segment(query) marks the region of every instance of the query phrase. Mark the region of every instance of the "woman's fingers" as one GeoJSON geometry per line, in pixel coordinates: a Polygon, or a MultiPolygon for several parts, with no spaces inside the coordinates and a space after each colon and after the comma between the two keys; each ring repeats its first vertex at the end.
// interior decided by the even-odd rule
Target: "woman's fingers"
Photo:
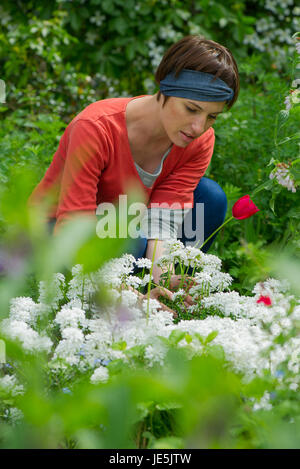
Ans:
{"type": "MultiPolygon", "coordinates": [[[[163,287],[157,287],[153,289],[152,289],[150,293],[150,298],[155,299],[159,302],[163,310],[167,311],[171,313],[172,313],[175,318],[178,317],[177,313],[173,310],[164,304],[159,301],[159,297],[163,296],[165,298],[172,300],[173,296],[172,292],[167,289],[163,287]]],[[[145,298],[147,298],[147,295],[145,295],[145,298]]]]}
{"type": "Polygon", "coordinates": [[[190,295],[186,295],[184,298],[185,305],[186,304],[188,305],[186,306],[190,306],[194,304],[195,304],[195,302],[191,296],[190,295]]]}
{"type": "Polygon", "coordinates": [[[172,275],[170,279],[170,287],[172,290],[177,288],[181,286],[182,287],[186,289],[188,289],[192,287],[195,283],[195,280],[191,277],[186,277],[183,283],[182,282],[182,276],[180,275],[172,275]]]}
{"type": "Polygon", "coordinates": [[[173,299],[173,293],[169,290],[163,287],[159,286],[151,290],[150,295],[150,297],[156,299],[160,296],[162,296],[172,301],[173,299]]]}

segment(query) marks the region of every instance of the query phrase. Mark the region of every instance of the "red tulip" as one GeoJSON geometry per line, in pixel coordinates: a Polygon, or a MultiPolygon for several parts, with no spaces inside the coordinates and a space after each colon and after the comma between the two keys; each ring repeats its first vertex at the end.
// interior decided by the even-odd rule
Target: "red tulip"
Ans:
{"type": "MultiPolygon", "coordinates": [[[[222,228],[234,218],[241,220],[248,218],[260,210],[255,206],[249,195],[245,195],[238,200],[234,205],[232,209],[232,216],[229,218],[210,235],[204,242],[200,247],[200,249],[222,228]]],[[[199,241],[193,246],[197,248],[199,241]]]]}
{"type": "Polygon", "coordinates": [[[259,210],[250,198],[249,194],[242,197],[233,205],[232,212],[233,217],[240,220],[248,218],[258,212],[259,210]]]}
{"type": "Polygon", "coordinates": [[[261,295],[257,301],[257,303],[263,303],[267,306],[271,306],[272,304],[271,298],[269,296],[265,296],[261,295]]]}

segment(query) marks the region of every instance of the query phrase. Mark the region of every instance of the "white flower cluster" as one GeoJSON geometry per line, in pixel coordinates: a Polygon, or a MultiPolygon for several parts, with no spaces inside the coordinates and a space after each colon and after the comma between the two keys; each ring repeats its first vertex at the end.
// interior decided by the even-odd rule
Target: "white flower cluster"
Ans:
{"type": "Polygon", "coordinates": [[[186,267],[202,268],[205,264],[210,266],[211,270],[215,268],[214,261],[221,266],[221,261],[216,256],[208,257],[209,256],[201,252],[200,249],[190,246],[185,247],[183,243],[176,239],[169,239],[164,241],[163,247],[164,249],[164,253],[162,257],[156,262],[159,266],[163,267],[167,267],[174,263],[178,263],[186,267]]]}
{"type": "Polygon", "coordinates": [[[109,376],[107,368],[103,366],[99,366],[101,367],[96,368],[92,376],[91,377],[91,382],[95,384],[102,382],[106,382],[108,380],[109,376]]]}
{"type": "Polygon", "coordinates": [[[47,309],[47,306],[44,307],[40,304],[35,303],[31,298],[23,297],[18,297],[11,300],[10,305],[10,316],[11,320],[22,321],[30,325],[35,325],[38,319],[42,314],[44,309],[47,309]]]}
{"type": "Polygon", "coordinates": [[[22,395],[24,392],[24,388],[22,385],[18,384],[17,378],[13,375],[5,375],[4,377],[0,378],[0,388],[2,395],[4,392],[6,396],[7,394],[7,399],[9,396],[13,396],[22,395]]]}
{"type": "Polygon", "coordinates": [[[264,16],[256,21],[254,33],[245,36],[243,42],[250,45],[261,52],[268,53],[272,60],[274,66],[278,68],[282,68],[282,64],[286,63],[286,54],[292,55],[294,50],[292,36],[295,31],[299,31],[300,27],[299,14],[299,9],[294,0],[288,0],[284,1],[278,0],[267,0],[264,4],[265,12],[264,16]]]}
{"type": "Polygon", "coordinates": [[[223,291],[228,288],[231,284],[233,279],[228,273],[224,273],[217,270],[215,271],[208,271],[204,269],[201,273],[196,273],[194,278],[195,278],[196,285],[191,288],[188,292],[196,299],[201,298],[209,295],[214,292],[219,292],[223,291]]]}
{"type": "Polygon", "coordinates": [[[161,45],[157,45],[155,41],[158,39],[154,37],[148,41],[148,51],[151,62],[151,64],[154,68],[158,67],[159,64],[162,58],[165,51],[165,47],[161,45]]]}
{"type": "MultiPolygon", "coordinates": [[[[185,349],[189,357],[202,354],[206,346],[198,337],[207,337],[213,330],[218,332],[212,343],[223,348],[227,362],[247,379],[263,374],[265,369],[275,374],[282,364],[287,362],[290,375],[288,385],[295,389],[300,385],[299,373],[300,339],[290,334],[300,317],[300,303],[293,307],[295,300],[289,293],[287,284],[271,278],[256,285],[251,296],[242,296],[234,291],[224,292],[230,285],[232,279],[228,274],[221,272],[221,260],[215,256],[206,254],[195,248],[185,248],[179,241],[173,240],[165,244],[164,263],[170,263],[176,260],[189,267],[192,261],[199,271],[195,275],[195,285],[190,289],[197,303],[189,308],[189,313],[206,312],[205,319],[182,320],[175,324],[171,313],[162,309],[161,305],[156,299],[139,299],[134,291],[122,289],[121,285],[133,285],[139,277],[133,275],[135,264],[143,268],[150,268],[151,264],[143,259],[138,262],[130,255],[111,260],[96,273],[85,275],[80,265],[73,268],[73,278],[64,284],[66,304],[57,307],[55,313],[46,308],[43,303],[36,304],[29,298],[16,298],[11,303],[10,316],[1,322],[1,332],[12,339],[18,339],[26,352],[46,351],[49,355],[49,372],[60,375],[62,371],[67,375],[73,369],[90,377],[92,383],[104,383],[109,380],[108,362],[118,359],[128,366],[134,366],[126,353],[133,347],[139,347],[146,367],[163,365],[168,348],[167,343],[173,331],[185,332],[189,338],[180,340],[177,346],[185,349]],[[111,292],[110,301],[93,303],[100,281],[111,292]],[[38,318],[42,311],[49,322],[46,328],[47,334],[40,331],[38,318]],[[270,306],[257,302],[262,295],[271,297],[270,306]],[[273,343],[279,334],[287,338],[283,345],[273,343]]],[[[173,295],[174,300],[185,296],[182,288],[173,295]]],[[[4,384],[11,384],[18,390],[13,378],[7,376],[4,384]]],[[[54,297],[51,305],[60,304],[54,297]]],[[[59,288],[56,292],[61,299],[59,288]]]]}
{"type": "Polygon", "coordinates": [[[60,301],[64,298],[65,279],[64,274],[58,273],[53,276],[51,280],[47,282],[42,280],[39,284],[39,302],[45,304],[49,305],[52,309],[57,309],[60,301]]]}
{"type": "Polygon", "coordinates": [[[296,192],[296,189],[295,182],[289,170],[289,165],[285,163],[278,163],[275,168],[270,174],[268,178],[273,179],[275,178],[279,184],[286,188],[290,191],[294,193],[296,192]]]}
{"type": "MultiPolygon", "coordinates": [[[[300,78],[295,78],[297,79],[293,80],[289,94],[285,98],[284,102],[286,111],[290,112],[290,110],[295,104],[299,104],[300,102],[300,89],[298,88],[300,84],[300,78]]],[[[296,38],[295,46],[297,54],[297,60],[296,69],[299,69],[300,65],[300,45],[299,38],[296,38]]]]}
{"type": "Polygon", "coordinates": [[[45,335],[39,335],[39,333],[29,326],[26,322],[9,318],[3,320],[1,324],[1,331],[5,337],[7,337],[11,339],[20,341],[24,349],[31,352],[40,351],[50,352],[52,346],[52,342],[50,338],[45,335]]]}

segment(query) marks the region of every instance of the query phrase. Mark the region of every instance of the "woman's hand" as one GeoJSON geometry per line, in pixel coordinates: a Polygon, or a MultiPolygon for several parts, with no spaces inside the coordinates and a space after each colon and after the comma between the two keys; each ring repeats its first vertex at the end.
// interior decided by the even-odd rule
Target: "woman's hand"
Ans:
{"type": "MultiPolygon", "coordinates": [[[[170,279],[169,286],[170,290],[164,287],[160,286],[156,287],[150,291],[150,297],[159,301],[159,297],[163,297],[172,301],[173,299],[173,294],[171,290],[177,290],[182,283],[182,279],[181,275],[172,275],[170,279]]],[[[192,277],[186,277],[181,287],[187,291],[193,286],[195,282],[192,277]]],[[[187,308],[195,303],[193,299],[190,295],[186,294],[183,300],[185,307],[187,308]]],[[[164,309],[172,312],[175,317],[179,316],[175,312],[161,303],[164,309]]],[[[146,299],[148,295],[144,295],[146,299]]]]}
{"type": "MultiPolygon", "coordinates": [[[[175,318],[177,318],[178,314],[173,310],[167,306],[163,303],[159,301],[159,297],[163,297],[172,301],[173,295],[171,291],[163,287],[159,286],[157,287],[156,287],[150,291],[150,298],[157,300],[160,304],[163,310],[167,311],[172,313],[175,318]]],[[[146,293],[143,298],[147,300],[148,296],[146,293]]]]}
{"type": "MultiPolygon", "coordinates": [[[[191,277],[186,277],[183,283],[182,282],[182,276],[180,275],[172,275],[170,279],[169,286],[169,287],[172,291],[177,290],[179,286],[187,292],[188,292],[191,287],[195,284],[195,280],[191,277]]],[[[194,304],[196,304],[195,303],[193,299],[190,295],[186,294],[184,298],[184,302],[186,306],[190,306],[194,304]]]]}

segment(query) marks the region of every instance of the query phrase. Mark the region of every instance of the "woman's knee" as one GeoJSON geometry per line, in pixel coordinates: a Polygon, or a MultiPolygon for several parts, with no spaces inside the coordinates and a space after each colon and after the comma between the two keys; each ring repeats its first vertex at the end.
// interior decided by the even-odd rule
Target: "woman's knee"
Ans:
{"type": "Polygon", "coordinates": [[[226,214],[227,208],[227,199],[226,195],[224,191],[218,183],[208,178],[203,177],[198,184],[194,192],[194,203],[204,203],[204,210],[213,210],[215,214],[220,214],[220,217],[224,219],[226,214]]]}

